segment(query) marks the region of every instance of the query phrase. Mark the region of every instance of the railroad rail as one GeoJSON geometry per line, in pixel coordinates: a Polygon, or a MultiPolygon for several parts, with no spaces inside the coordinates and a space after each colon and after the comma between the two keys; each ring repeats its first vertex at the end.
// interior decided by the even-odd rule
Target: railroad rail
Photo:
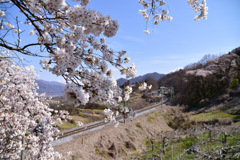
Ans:
{"type": "MultiPolygon", "coordinates": [[[[102,126],[109,123],[110,122],[105,122],[102,120],[103,121],[99,121],[93,124],[88,124],[90,125],[83,126],[76,128],[73,129],[68,131],[63,132],[59,134],[58,139],[62,139],[62,138],[70,136],[76,134],[80,132],[86,131],[92,129],[96,127],[102,126]]],[[[137,115],[138,114],[139,114],[157,107],[161,106],[161,104],[156,104],[154,105],[153,105],[149,107],[143,108],[135,111],[137,115]]],[[[124,118],[122,117],[124,116],[120,116],[116,118],[117,120],[118,121],[119,121],[124,118]]]]}

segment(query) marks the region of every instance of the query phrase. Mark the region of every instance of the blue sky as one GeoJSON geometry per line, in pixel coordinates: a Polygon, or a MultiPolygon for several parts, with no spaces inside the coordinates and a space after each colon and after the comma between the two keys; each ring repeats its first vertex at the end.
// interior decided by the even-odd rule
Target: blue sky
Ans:
{"type": "MultiPolygon", "coordinates": [[[[173,17],[172,22],[165,21],[155,25],[151,24],[151,20],[148,24],[148,29],[152,33],[148,35],[143,32],[146,26],[146,23],[144,19],[138,12],[139,9],[143,9],[137,0],[91,0],[89,6],[92,9],[99,11],[104,15],[110,15],[113,19],[117,19],[120,26],[116,36],[107,40],[107,44],[112,47],[115,51],[126,50],[128,55],[131,59],[129,64],[135,63],[137,70],[137,76],[153,72],[163,73],[165,74],[176,70],[201,59],[205,54],[212,54],[227,53],[233,49],[240,46],[240,0],[207,0],[208,12],[208,20],[193,21],[196,14],[187,3],[187,0],[165,0],[170,11],[169,15],[173,17]]],[[[42,72],[39,72],[38,58],[33,58],[25,57],[30,61],[25,63],[35,66],[40,79],[51,81],[62,81],[62,77],[56,77],[46,71],[42,72]]],[[[114,78],[118,79],[122,77],[118,71],[114,69],[114,78]]]]}

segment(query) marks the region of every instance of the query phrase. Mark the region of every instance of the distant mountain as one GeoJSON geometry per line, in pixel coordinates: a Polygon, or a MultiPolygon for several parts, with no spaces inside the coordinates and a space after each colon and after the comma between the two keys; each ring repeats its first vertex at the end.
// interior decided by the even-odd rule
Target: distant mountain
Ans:
{"type": "Polygon", "coordinates": [[[38,84],[39,88],[37,91],[39,93],[46,93],[46,96],[62,96],[63,94],[63,90],[65,85],[61,83],[53,81],[38,80],[34,81],[38,84]]]}
{"type": "MultiPolygon", "coordinates": [[[[136,79],[129,79],[130,84],[132,84],[136,82],[136,81],[140,82],[144,82],[145,81],[147,77],[151,77],[155,79],[156,80],[158,80],[164,76],[166,74],[160,74],[156,72],[152,72],[154,73],[150,73],[140,76],[134,78],[136,79]]],[[[124,84],[124,83],[128,81],[128,79],[122,78],[118,79],[117,82],[118,86],[120,86],[124,84]]]]}
{"type": "Polygon", "coordinates": [[[128,81],[128,80],[124,78],[121,78],[117,80],[117,85],[120,86],[121,86],[128,81]]]}
{"type": "MultiPolygon", "coordinates": [[[[61,83],[54,81],[36,80],[37,85],[38,83],[39,89],[36,91],[41,94],[42,93],[46,93],[46,96],[62,96],[64,94],[63,90],[65,85],[61,83]]],[[[157,80],[158,80],[165,75],[164,74],[160,74],[155,72],[153,73],[149,73],[142,76],[139,76],[135,78],[137,80],[131,79],[129,80],[131,85],[132,84],[136,82],[136,81],[140,82],[141,82],[145,81],[147,77],[151,77],[157,80]]],[[[119,86],[120,86],[124,84],[124,83],[128,81],[127,79],[121,78],[117,80],[118,87],[119,86]]]]}

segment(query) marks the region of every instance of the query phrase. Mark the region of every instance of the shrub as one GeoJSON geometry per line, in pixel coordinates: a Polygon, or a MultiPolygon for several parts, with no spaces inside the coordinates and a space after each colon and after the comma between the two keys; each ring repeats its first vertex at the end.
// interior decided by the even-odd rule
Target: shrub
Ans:
{"type": "Polygon", "coordinates": [[[229,87],[231,88],[235,88],[239,86],[239,81],[237,77],[235,76],[231,76],[229,87]]]}
{"type": "Polygon", "coordinates": [[[136,123],[136,127],[143,129],[142,128],[142,126],[140,122],[138,122],[136,123]]]}

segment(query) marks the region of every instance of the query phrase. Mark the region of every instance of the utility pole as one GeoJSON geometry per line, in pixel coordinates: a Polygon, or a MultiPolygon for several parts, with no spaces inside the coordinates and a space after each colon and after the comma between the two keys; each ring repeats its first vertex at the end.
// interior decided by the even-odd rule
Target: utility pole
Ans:
{"type": "Polygon", "coordinates": [[[174,94],[174,87],[171,86],[171,100],[174,94]]]}
{"type": "Polygon", "coordinates": [[[161,86],[160,90],[161,96],[161,107],[163,107],[163,88],[161,86]]]}

